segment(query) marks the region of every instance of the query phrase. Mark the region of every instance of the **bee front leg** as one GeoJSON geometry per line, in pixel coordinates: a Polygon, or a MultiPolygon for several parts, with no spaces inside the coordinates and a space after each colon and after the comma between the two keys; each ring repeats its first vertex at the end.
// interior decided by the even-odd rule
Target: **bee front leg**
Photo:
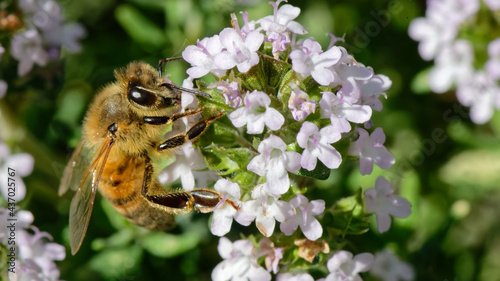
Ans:
{"type": "Polygon", "coordinates": [[[210,123],[223,116],[225,113],[221,113],[209,118],[203,119],[198,122],[191,127],[187,132],[178,134],[166,140],[162,143],[157,146],[157,151],[167,151],[181,146],[185,144],[190,140],[193,140],[197,138],[206,131],[210,123]]]}
{"type": "Polygon", "coordinates": [[[172,116],[145,116],[143,119],[144,122],[151,125],[168,125],[181,118],[197,114],[202,112],[202,108],[199,108],[195,110],[190,110],[180,113],[175,114],[172,116]]]}

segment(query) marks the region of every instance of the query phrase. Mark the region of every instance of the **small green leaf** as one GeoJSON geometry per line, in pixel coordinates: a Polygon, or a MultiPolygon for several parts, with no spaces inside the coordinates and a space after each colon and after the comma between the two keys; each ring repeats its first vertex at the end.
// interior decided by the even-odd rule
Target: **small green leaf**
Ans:
{"type": "Polygon", "coordinates": [[[244,192],[251,192],[254,186],[255,186],[255,182],[258,176],[254,173],[247,170],[240,170],[232,175],[231,176],[231,181],[232,181],[239,184],[238,185],[242,188],[244,192]]]}
{"type": "Polygon", "coordinates": [[[411,88],[414,93],[419,94],[428,94],[432,92],[429,86],[429,81],[428,83],[430,68],[428,68],[421,71],[416,75],[414,77],[411,82],[411,88]]]}
{"type": "Polygon", "coordinates": [[[241,79],[241,88],[251,92],[255,90],[260,91],[266,91],[267,85],[267,80],[264,73],[262,69],[262,61],[260,60],[258,64],[252,67],[248,72],[244,73],[240,73],[236,68],[232,70],[237,77],[241,79]]]}
{"type": "Polygon", "coordinates": [[[218,171],[222,175],[228,175],[237,171],[241,169],[245,169],[249,162],[253,158],[253,154],[248,149],[244,148],[229,148],[219,147],[212,143],[212,147],[207,149],[202,149],[202,152],[205,157],[208,166],[210,170],[214,170],[218,171]]]}
{"type": "Polygon", "coordinates": [[[284,80],[285,76],[289,71],[291,69],[291,65],[281,60],[277,60],[270,56],[262,54],[260,57],[263,63],[263,69],[265,77],[267,81],[267,87],[275,89],[280,85],[280,81],[284,80]]]}
{"type": "Polygon", "coordinates": [[[355,235],[364,233],[369,230],[370,223],[368,219],[369,215],[363,213],[361,193],[361,189],[355,194],[355,195],[341,199],[334,205],[331,211],[326,213],[324,220],[328,220],[322,224],[331,226],[327,229],[332,233],[338,235],[343,235],[350,234],[355,235]]]}
{"type": "Polygon", "coordinates": [[[143,239],[142,244],[145,250],[156,256],[164,258],[168,258],[177,256],[190,250],[197,247],[201,240],[201,236],[196,230],[191,232],[184,232],[183,234],[177,235],[172,234],[163,232],[152,232],[143,239]]]}
{"type": "Polygon", "coordinates": [[[119,248],[109,248],[93,256],[89,263],[91,269],[98,272],[107,280],[115,280],[128,275],[130,273],[136,270],[139,265],[142,258],[142,248],[137,245],[132,245],[134,246],[119,248]]]}
{"type": "Polygon", "coordinates": [[[321,161],[318,161],[314,170],[311,171],[301,168],[296,174],[303,176],[304,176],[321,180],[325,180],[329,177],[331,170],[324,165],[321,161]]]}

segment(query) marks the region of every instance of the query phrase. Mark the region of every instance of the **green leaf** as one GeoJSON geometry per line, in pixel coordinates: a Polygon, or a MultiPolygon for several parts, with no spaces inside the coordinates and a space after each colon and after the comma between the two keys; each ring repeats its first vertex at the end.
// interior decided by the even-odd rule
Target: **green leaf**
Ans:
{"type": "MultiPolygon", "coordinates": [[[[466,150],[450,158],[446,164],[439,170],[439,176],[442,181],[456,187],[467,189],[473,188],[476,192],[481,189],[487,190],[492,189],[498,189],[498,184],[500,181],[500,175],[498,172],[500,169],[500,150],[474,149],[476,150],[466,150]]],[[[456,192],[460,190],[453,190],[456,192]]]]}
{"type": "Polygon", "coordinates": [[[197,247],[200,242],[202,237],[198,231],[191,231],[179,235],[175,235],[170,233],[160,232],[152,232],[143,239],[142,244],[145,250],[156,256],[164,258],[168,258],[177,256],[190,250],[197,247]]]}
{"type": "Polygon", "coordinates": [[[430,88],[428,83],[430,68],[428,68],[421,71],[416,75],[414,77],[411,82],[411,88],[414,93],[419,94],[428,94],[432,92],[430,88]]]}
{"type": "Polygon", "coordinates": [[[207,149],[202,149],[202,152],[205,157],[208,166],[210,170],[214,170],[218,171],[222,175],[228,175],[237,171],[241,169],[245,169],[248,164],[253,157],[254,154],[245,148],[229,148],[219,147],[212,143],[212,147],[207,149]]]}
{"type": "Polygon", "coordinates": [[[329,225],[328,229],[330,233],[343,236],[348,234],[355,235],[361,234],[367,232],[369,229],[370,223],[368,219],[369,215],[363,213],[361,193],[361,189],[355,194],[355,195],[341,199],[334,205],[331,211],[326,213],[324,218],[323,225],[329,225]]]}
{"type": "Polygon", "coordinates": [[[256,174],[247,170],[240,170],[232,175],[231,176],[231,181],[238,183],[245,193],[251,192],[252,191],[255,184],[254,184],[257,178],[256,174]]]}
{"type": "Polygon", "coordinates": [[[254,66],[246,73],[239,73],[235,68],[233,72],[236,76],[241,79],[241,84],[242,88],[251,91],[256,90],[265,92],[269,94],[276,94],[279,86],[280,86],[280,82],[291,67],[291,65],[283,61],[275,59],[272,57],[259,52],[259,64],[254,66]]]}
{"type": "Polygon", "coordinates": [[[131,5],[126,4],[122,4],[116,8],[115,12],[115,16],[117,20],[133,40],[146,46],[153,46],[157,48],[160,48],[165,45],[166,40],[165,35],[162,29],[157,26],[146,17],[138,10],[131,5]]]}
{"type": "Polygon", "coordinates": [[[267,87],[275,89],[279,86],[281,81],[284,80],[285,76],[289,71],[291,69],[291,65],[281,60],[277,60],[270,56],[262,54],[260,58],[262,61],[264,74],[267,81],[267,87]]]}
{"type": "Polygon", "coordinates": [[[90,261],[90,268],[95,271],[99,272],[106,280],[114,279],[115,280],[125,276],[134,271],[140,264],[142,257],[142,248],[137,245],[132,245],[134,246],[119,248],[109,248],[95,255],[90,261]]]}
{"type": "Polygon", "coordinates": [[[296,174],[303,176],[304,176],[321,180],[325,180],[329,177],[331,170],[324,165],[321,161],[317,161],[317,163],[315,169],[311,171],[301,168],[296,174]]]}

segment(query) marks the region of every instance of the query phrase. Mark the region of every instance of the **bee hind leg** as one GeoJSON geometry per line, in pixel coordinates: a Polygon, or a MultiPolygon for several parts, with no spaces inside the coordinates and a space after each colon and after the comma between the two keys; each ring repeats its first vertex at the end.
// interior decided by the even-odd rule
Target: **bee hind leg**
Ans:
{"type": "Polygon", "coordinates": [[[164,189],[154,185],[153,181],[152,181],[153,167],[149,158],[147,158],[142,191],[142,195],[151,202],[167,207],[169,212],[173,214],[187,213],[193,209],[205,213],[213,211],[222,199],[222,195],[215,191],[207,189],[195,189],[191,191],[179,192],[168,192],[164,189]]]}

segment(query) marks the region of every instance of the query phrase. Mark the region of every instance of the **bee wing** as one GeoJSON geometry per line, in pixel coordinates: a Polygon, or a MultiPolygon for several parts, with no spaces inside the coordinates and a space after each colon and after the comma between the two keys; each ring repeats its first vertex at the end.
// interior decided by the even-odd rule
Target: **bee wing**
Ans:
{"type": "MultiPolygon", "coordinates": [[[[82,180],[76,186],[78,188],[71,202],[70,209],[69,226],[71,251],[73,255],[78,251],[82,243],[86,233],[90,219],[97,190],[108,156],[114,143],[113,139],[108,138],[95,155],[90,163],[80,179],[82,180]]],[[[70,184],[75,181],[75,178],[80,170],[76,169],[80,164],[77,163],[76,165],[72,164],[75,168],[68,180],[63,177],[63,181],[67,180],[70,184]]],[[[83,158],[86,148],[84,144],[80,149],[78,160],[83,158]]],[[[67,188],[62,182],[61,187],[67,188]]],[[[82,160],[83,164],[87,160],[82,160]]]]}
{"type": "Polygon", "coordinates": [[[73,153],[69,161],[64,170],[62,178],[60,184],[58,192],[59,196],[61,196],[66,193],[69,189],[76,190],[79,186],[81,180],[85,171],[89,165],[92,154],[87,148],[83,149],[85,148],[84,141],[81,141],[76,148],[73,153]]]}

